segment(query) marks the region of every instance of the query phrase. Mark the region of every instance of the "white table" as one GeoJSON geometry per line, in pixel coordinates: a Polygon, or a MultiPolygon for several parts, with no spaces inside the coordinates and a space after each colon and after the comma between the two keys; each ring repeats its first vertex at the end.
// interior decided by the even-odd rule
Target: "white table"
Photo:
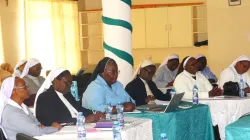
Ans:
{"type": "Polygon", "coordinates": [[[220,98],[216,97],[218,98],[200,99],[200,103],[209,105],[210,110],[212,119],[212,122],[214,126],[218,125],[221,139],[224,140],[225,138],[225,128],[227,125],[232,123],[239,119],[241,116],[249,112],[250,112],[250,97],[242,98],[237,97],[231,98],[220,98]]]}
{"type": "MultiPolygon", "coordinates": [[[[144,119],[128,117],[125,117],[125,126],[121,134],[122,136],[122,140],[151,140],[153,139],[152,128],[152,120],[150,119],[144,119]]],[[[76,126],[67,126],[65,127],[64,127],[58,132],[46,135],[34,137],[40,140],[77,140],[77,130],[76,126]]],[[[91,124],[86,124],[87,132],[86,136],[88,140],[112,140],[113,138],[113,132],[111,131],[99,131],[97,132],[92,128],[96,125],[93,123],[91,124]]]]}

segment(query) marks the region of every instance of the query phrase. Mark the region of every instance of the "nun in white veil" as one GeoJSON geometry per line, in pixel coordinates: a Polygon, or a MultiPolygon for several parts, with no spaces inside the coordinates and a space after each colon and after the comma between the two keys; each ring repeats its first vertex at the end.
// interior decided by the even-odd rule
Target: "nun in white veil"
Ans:
{"type": "Polygon", "coordinates": [[[23,80],[19,78],[13,77],[9,77],[3,81],[0,94],[0,125],[2,130],[3,130],[5,137],[9,140],[16,140],[16,136],[18,133],[22,133],[27,135],[30,136],[40,136],[40,135],[52,133],[58,131],[62,127],[61,125],[57,123],[53,123],[52,126],[48,127],[43,126],[34,116],[27,106],[23,104],[23,100],[28,97],[28,90],[27,86],[23,80]]]}
{"type": "Polygon", "coordinates": [[[168,94],[164,94],[159,90],[154,82],[153,80],[152,82],[153,75],[155,74],[156,68],[154,62],[151,60],[147,60],[142,61],[137,68],[137,69],[134,74],[133,79],[130,83],[128,83],[125,89],[129,94],[136,102],[136,104],[137,106],[147,104],[152,104],[156,103],[153,101],[156,99],[165,101],[169,101],[171,98],[172,97],[168,94]]]}
{"type": "Polygon", "coordinates": [[[221,89],[215,88],[213,88],[213,87],[205,76],[199,72],[197,72],[196,61],[197,60],[193,57],[188,56],[183,63],[183,65],[184,71],[177,75],[177,76],[174,82],[174,87],[177,93],[180,93],[185,92],[183,99],[192,99],[193,95],[193,90],[195,84],[198,88],[199,98],[205,98],[205,99],[210,97],[217,96],[222,94],[221,89]]]}
{"type": "Polygon", "coordinates": [[[5,79],[2,84],[0,94],[0,128],[1,128],[3,132],[5,137],[7,138],[7,135],[5,131],[2,126],[2,115],[4,108],[8,102],[9,98],[10,99],[12,92],[12,91],[14,87],[14,83],[15,77],[10,77],[6,79],[5,79]]]}
{"type": "Polygon", "coordinates": [[[86,122],[92,122],[97,120],[104,116],[101,113],[97,114],[92,114],[92,112],[91,111],[81,107],[75,100],[75,98],[71,95],[70,90],[70,88],[72,84],[72,78],[70,73],[67,69],[60,67],[51,71],[47,77],[45,81],[39,90],[36,97],[34,105],[35,114],[38,120],[42,123],[46,125],[47,125],[53,122],[66,123],[76,123],[76,120],[78,112],[82,112],[83,114],[86,118],[86,122]]]}
{"type": "MultiPolygon", "coordinates": [[[[60,74],[64,71],[68,70],[62,67],[58,67],[60,68],[57,68],[51,71],[48,75],[46,79],[38,91],[35,99],[34,106],[34,110],[36,110],[37,100],[40,94],[44,92],[48,89],[49,89],[52,84],[52,81],[60,74]]],[[[73,115],[75,113],[79,113],[73,108],[72,110],[74,111],[73,115]]],[[[35,114],[36,116],[36,113],[35,114]]]]}
{"type": "Polygon", "coordinates": [[[171,84],[174,80],[177,74],[178,70],[179,60],[179,56],[176,54],[171,54],[162,62],[157,71],[156,75],[154,79],[154,81],[156,84],[158,88],[164,88],[170,86],[172,86],[172,84],[171,84]]]}
{"type": "Polygon", "coordinates": [[[29,99],[25,100],[24,104],[25,103],[28,106],[33,106],[34,102],[35,96],[45,80],[41,75],[40,77],[41,69],[42,71],[42,66],[39,60],[35,59],[36,58],[32,58],[28,60],[21,75],[21,77],[25,82],[25,83],[29,85],[29,91],[30,95],[31,95],[29,99]]]}
{"type": "Polygon", "coordinates": [[[22,60],[18,62],[15,67],[14,70],[13,76],[18,77],[20,77],[22,73],[22,72],[23,71],[18,68],[23,65],[28,61],[24,60],[22,60]]]}
{"type": "Polygon", "coordinates": [[[248,93],[250,92],[250,87],[249,89],[250,82],[250,78],[248,72],[248,71],[250,67],[250,58],[248,56],[242,55],[241,55],[234,61],[233,62],[230,66],[222,71],[220,75],[219,81],[218,83],[220,88],[223,88],[223,86],[225,83],[230,81],[235,82],[240,82],[240,78],[241,80],[242,78],[245,83],[245,92],[248,93]]]}
{"type": "Polygon", "coordinates": [[[40,63],[40,61],[34,58],[32,58],[28,60],[21,75],[21,79],[22,78],[28,75],[29,73],[30,68],[40,63]]]}

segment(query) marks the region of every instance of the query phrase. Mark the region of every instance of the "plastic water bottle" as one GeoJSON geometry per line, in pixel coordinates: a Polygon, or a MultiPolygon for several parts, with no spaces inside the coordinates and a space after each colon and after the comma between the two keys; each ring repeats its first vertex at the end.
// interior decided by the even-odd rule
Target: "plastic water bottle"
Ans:
{"type": "Polygon", "coordinates": [[[124,126],[124,121],[123,108],[124,108],[122,103],[118,103],[117,107],[116,105],[117,113],[117,120],[119,121],[119,125],[121,128],[121,130],[124,126]]]}
{"type": "Polygon", "coordinates": [[[112,108],[114,107],[112,107],[110,102],[109,101],[106,105],[105,111],[106,113],[106,120],[112,120],[112,108]]]}
{"type": "Polygon", "coordinates": [[[77,130],[78,140],[86,140],[86,136],[85,121],[85,117],[84,117],[82,112],[78,112],[77,121],[77,125],[76,123],[77,127],[77,130]]]}
{"type": "Polygon", "coordinates": [[[119,125],[119,122],[118,121],[114,121],[113,128],[113,140],[122,140],[121,135],[121,129],[119,125]]]}
{"type": "Polygon", "coordinates": [[[160,140],[168,140],[166,133],[161,133],[160,138],[160,140]]]}
{"type": "Polygon", "coordinates": [[[242,78],[240,80],[239,87],[240,85],[240,89],[239,94],[240,98],[244,98],[245,97],[244,88],[244,84],[245,84],[242,78]]]}
{"type": "Polygon", "coordinates": [[[199,104],[198,90],[198,88],[196,84],[195,84],[193,88],[193,104],[195,105],[199,104]]]}
{"type": "Polygon", "coordinates": [[[72,84],[70,89],[71,91],[72,96],[74,97],[76,101],[79,101],[78,92],[77,81],[72,81],[72,84]]]}
{"type": "Polygon", "coordinates": [[[176,91],[174,87],[173,86],[170,92],[171,97],[172,99],[175,93],[176,95],[176,91]]]}

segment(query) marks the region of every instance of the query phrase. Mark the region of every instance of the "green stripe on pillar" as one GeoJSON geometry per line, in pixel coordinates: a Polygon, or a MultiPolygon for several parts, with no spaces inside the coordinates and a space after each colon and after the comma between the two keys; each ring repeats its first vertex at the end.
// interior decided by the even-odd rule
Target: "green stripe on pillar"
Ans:
{"type": "Polygon", "coordinates": [[[132,25],[128,22],[123,20],[117,19],[113,19],[108,17],[102,16],[103,23],[110,25],[114,25],[123,27],[131,31],[132,33],[132,25]]]}
{"type": "Polygon", "coordinates": [[[118,57],[126,61],[133,66],[134,65],[133,58],[130,54],[126,52],[112,47],[108,45],[104,42],[104,44],[103,44],[105,49],[111,52],[117,56],[118,57]]]}
{"type": "Polygon", "coordinates": [[[125,3],[131,7],[132,3],[132,1],[130,0],[120,0],[125,3]]]}

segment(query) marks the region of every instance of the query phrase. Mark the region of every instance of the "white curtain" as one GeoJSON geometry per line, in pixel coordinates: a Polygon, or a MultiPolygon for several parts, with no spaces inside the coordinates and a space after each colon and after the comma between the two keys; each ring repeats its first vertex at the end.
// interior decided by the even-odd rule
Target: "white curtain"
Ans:
{"type": "Polygon", "coordinates": [[[34,57],[40,60],[45,70],[50,70],[56,67],[61,66],[65,67],[74,73],[81,67],[80,50],[79,39],[78,14],[78,10],[77,1],[63,0],[25,0],[25,7],[26,47],[26,58],[30,58],[34,57]]]}
{"type": "Polygon", "coordinates": [[[3,47],[3,41],[2,38],[3,40],[2,35],[2,30],[1,26],[2,28],[1,19],[1,15],[0,17],[0,64],[4,62],[4,54],[3,50],[4,52],[3,47]]]}

